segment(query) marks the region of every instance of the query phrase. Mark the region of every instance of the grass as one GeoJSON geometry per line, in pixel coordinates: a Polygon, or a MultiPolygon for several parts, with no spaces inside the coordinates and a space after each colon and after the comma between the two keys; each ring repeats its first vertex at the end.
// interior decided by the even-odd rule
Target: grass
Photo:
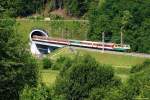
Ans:
{"type": "Polygon", "coordinates": [[[121,78],[122,80],[122,82],[126,82],[126,81],[128,78],[130,74],[130,69],[132,68],[128,67],[121,66],[119,67],[113,66],[115,73],[115,75],[121,78]]]}
{"type": "Polygon", "coordinates": [[[124,83],[127,80],[130,74],[129,72],[132,67],[132,66],[143,63],[146,59],[147,58],[138,57],[123,55],[110,54],[106,53],[97,52],[84,50],[83,49],[79,49],[73,50],[73,51],[68,48],[63,48],[61,49],[60,49],[54,52],[49,55],[52,59],[56,59],[61,56],[65,56],[72,57],[77,54],[80,55],[88,54],[95,58],[99,63],[104,64],[110,65],[114,68],[115,72],[115,75],[120,77],[124,83]]]}
{"type": "Polygon", "coordinates": [[[51,87],[52,86],[54,85],[56,78],[59,72],[60,71],[50,70],[42,70],[41,73],[42,82],[46,84],[46,85],[51,87]]]}
{"type": "MultiPolygon", "coordinates": [[[[72,51],[71,49],[67,48],[61,48],[53,52],[49,55],[52,59],[56,60],[58,57],[63,56],[74,57],[76,54],[81,55],[88,54],[95,58],[99,63],[111,65],[113,66],[115,73],[115,75],[121,78],[123,82],[127,82],[126,81],[128,78],[130,74],[130,72],[129,72],[132,67],[133,66],[141,63],[145,61],[146,59],[147,58],[138,57],[128,56],[120,55],[110,54],[98,52],[82,50],[83,49],[77,49],[72,51]]],[[[59,73],[59,71],[49,70],[42,70],[41,74],[42,78],[42,80],[47,86],[51,86],[55,84],[55,81],[56,77],[59,73]]]]}
{"type": "Polygon", "coordinates": [[[55,52],[51,53],[50,56],[51,58],[56,59],[60,56],[69,56],[71,57],[77,54],[80,55],[88,54],[95,58],[99,63],[106,64],[118,67],[128,68],[137,64],[139,64],[143,63],[146,59],[147,58],[138,57],[123,55],[110,54],[106,53],[97,52],[84,50],[82,49],[74,49],[72,52],[72,49],[66,48],[62,48],[64,49],[60,49],[55,52]]]}
{"type": "Polygon", "coordinates": [[[86,39],[86,35],[88,31],[88,22],[80,21],[48,21],[32,20],[17,20],[16,26],[15,27],[18,33],[22,35],[23,40],[28,42],[29,40],[29,34],[32,30],[36,28],[43,29],[47,31],[49,36],[52,37],[57,37],[61,38],[59,37],[67,38],[82,39],[86,39]]]}

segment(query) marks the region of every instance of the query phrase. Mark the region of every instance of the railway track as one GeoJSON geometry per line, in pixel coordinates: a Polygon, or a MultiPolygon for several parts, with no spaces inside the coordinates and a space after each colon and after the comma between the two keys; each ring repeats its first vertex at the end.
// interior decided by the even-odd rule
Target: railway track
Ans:
{"type": "Polygon", "coordinates": [[[103,50],[97,49],[88,48],[74,47],[71,46],[71,48],[75,49],[79,49],[91,51],[104,53],[114,54],[119,55],[125,55],[129,56],[142,57],[150,59],[150,54],[138,53],[131,52],[133,53],[122,52],[110,51],[106,50],[103,52],[103,50]]]}

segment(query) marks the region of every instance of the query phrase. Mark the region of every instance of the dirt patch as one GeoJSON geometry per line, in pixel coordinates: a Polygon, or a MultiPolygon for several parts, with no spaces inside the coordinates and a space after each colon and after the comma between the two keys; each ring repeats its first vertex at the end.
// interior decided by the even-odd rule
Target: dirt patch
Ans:
{"type": "Polygon", "coordinates": [[[67,11],[66,13],[65,9],[55,9],[57,10],[53,10],[53,11],[49,13],[51,14],[60,16],[64,18],[65,19],[77,19],[77,18],[67,15],[67,11]]]}

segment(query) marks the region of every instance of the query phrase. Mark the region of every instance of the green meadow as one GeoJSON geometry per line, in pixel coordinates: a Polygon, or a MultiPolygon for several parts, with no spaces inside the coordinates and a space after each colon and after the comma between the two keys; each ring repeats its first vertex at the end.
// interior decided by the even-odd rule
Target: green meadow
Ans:
{"type": "MultiPolygon", "coordinates": [[[[104,64],[111,65],[113,68],[115,72],[115,75],[121,78],[123,82],[127,82],[126,81],[128,78],[130,74],[130,70],[132,67],[132,66],[143,63],[146,59],[146,58],[130,56],[120,55],[104,53],[99,52],[89,51],[81,49],[76,49],[73,51],[68,48],[63,48],[59,49],[55,51],[49,55],[48,55],[51,59],[55,60],[61,56],[66,56],[71,58],[75,56],[76,55],[81,55],[88,54],[95,58],[99,63],[104,64]]],[[[48,71],[43,70],[41,76],[42,74],[42,79],[45,84],[49,86],[54,84],[55,82],[55,80],[59,72],[60,71],[46,70],[48,71]]]]}

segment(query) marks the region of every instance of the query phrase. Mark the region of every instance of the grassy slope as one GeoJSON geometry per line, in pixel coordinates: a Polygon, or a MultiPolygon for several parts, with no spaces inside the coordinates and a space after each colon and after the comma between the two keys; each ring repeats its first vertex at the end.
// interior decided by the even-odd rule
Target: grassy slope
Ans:
{"type": "Polygon", "coordinates": [[[60,49],[56,51],[51,54],[50,53],[50,57],[53,59],[57,59],[60,56],[67,56],[72,57],[77,54],[81,55],[86,54],[88,54],[95,58],[99,63],[105,64],[112,65],[115,71],[115,75],[119,76],[120,78],[121,76],[122,81],[126,81],[127,77],[128,79],[130,69],[131,67],[137,64],[140,64],[146,60],[145,58],[144,58],[129,56],[120,55],[110,54],[98,52],[89,51],[78,49],[73,51],[73,53],[70,49],[66,48],[62,48],[64,49],[60,49]]]}
{"type": "Polygon", "coordinates": [[[50,70],[42,70],[41,73],[42,82],[46,84],[47,86],[51,86],[55,83],[56,77],[57,76],[59,72],[58,71],[50,70]]]}
{"type": "Polygon", "coordinates": [[[132,66],[137,64],[141,64],[144,60],[145,61],[146,58],[139,57],[127,56],[123,55],[119,55],[104,53],[91,51],[87,51],[82,49],[79,49],[73,50],[73,52],[68,48],[62,48],[64,49],[60,49],[50,54],[50,57],[54,59],[56,59],[60,56],[70,56],[70,57],[76,54],[82,55],[84,54],[88,54],[95,58],[99,63],[113,65],[111,66],[116,66],[117,68],[124,67],[128,68],[132,66]]]}
{"type": "MultiPolygon", "coordinates": [[[[95,58],[99,63],[105,64],[112,65],[115,71],[115,75],[119,76],[121,78],[123,82],[125,82],[130,74],[129,73],[131,67],[137,64],[140,64],[146,60],[146,58],[138,57],[128,56],[120,55],[110,54],[98,52],[88,51],[81,49],[74,50],[72,51],[68,48],[63,48],[59,49],[55,51],[49,55],[51,58],[55,60],[56,59],[61,56],[65,56],[72,57],[77,54],[79,55],[88,54],[95,58]]],[[[54,84],[56,77],[57,76],[59,72],[57,71],[48,70],[44,70],[43,72],[42,70],[42,79],[45,84],[46,82],[46,85],[51,86],[53,84],[54,84]]]]}
{"type": "Polygon", "coordinates": [[[86,35],[88,31],[88,22],[80,21],[46,21],[30,20],[17,20],[17,23],[15,29],[16,27],[17,32],[21,34],[23,38],[23,40],[28,42],[29,36],[29,34],[32,30],[33,29],[37,28],[46,30],[48,32],[49,36],[56,37],[70,38],[79,39],[86,39],[86,35]]]}

